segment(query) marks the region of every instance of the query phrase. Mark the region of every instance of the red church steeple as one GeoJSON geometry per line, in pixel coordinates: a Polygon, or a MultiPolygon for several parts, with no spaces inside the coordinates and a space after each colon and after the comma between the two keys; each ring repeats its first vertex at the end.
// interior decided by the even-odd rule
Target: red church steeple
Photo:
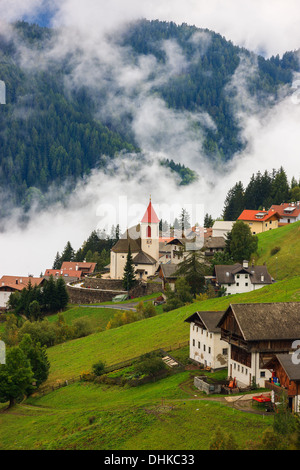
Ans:
{"type": "Polygon", "coordinates": [[[159,223],[160,221],[153,207],[151,202],[151,198],[150,197],[150,201],[144,216],[141,221],[143,223],[153,224],[154,223],[159,223]]]}

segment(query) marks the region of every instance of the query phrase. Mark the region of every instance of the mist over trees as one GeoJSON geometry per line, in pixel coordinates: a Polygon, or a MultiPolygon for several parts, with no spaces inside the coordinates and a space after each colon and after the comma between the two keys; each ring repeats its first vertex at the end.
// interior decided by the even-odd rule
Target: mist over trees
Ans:
{"type": "MultiPolygon", "coordinates": [[[[99,104],[105,105],[105,91],[100,80],[96,100],[92,90],[85,86],[66,90],[65,82],[73,70],[72,57],[67,56],[60,60],[53,59],[51,63],[43,68],[24,67],[16,44],[21,44],[34,56],[36,52],[46,50],[55,33],[51,30],[19,21],[14,28],[16,40],[11,40],[0,34],[0,78],[6,83],[7,104],[0,107],[0,185],[9,191],[11,202],[28,210],[34,204],[43,207],[46,203],[43,196],[51,189],[53,198],[63,198],[65,192],[71,192],[75,182],[87,175],[95,168],[106,169],[110,161],[121,152],[140,152],[131,128],[132,114],[130,110],[119,120],[110,116],[95,118],[99,104]],[[67,191],[58,191],[68,183],[67,191]]],[[[179,26],[172,22],[148,21],[142,20],[131,24],[121,33],[116,33],[113,39],[120,48],[130,48],[133,62],[151,54],[157,61],[157,65],[168,63],[166,44],[177,44],[183,57],[181,73],[171,74],[166,83],[153,85],[149,93],[158,96],[165,102],[168,108],[181,112],[198,112],[207,116],[208,122],[199,123],[199,138],[203,142],[202,149],[207,158],[226,161],[243,149],[245,144],[240,137],[239,122],[230,103],[236,91],[228,92],[226,88],[240,63],[241,57],[249,58],[252,54],[245,49],[235,46],[220,35],[210,31],[183,24],[179,26]]],[[[276,98],[279,86],[292,83],[293,72],[300,69],[294,53],[288,51],[281,59],[277,56],[268,59],[258,56],[258,74],[247,82],[249,95],[259,96],[260,102],[271,97],[276,98]]],[[[168,160],[162,163],[179,174],[179,184],[188,184],[197,177],[193,170],[172,160],[168,160]]],[[[122,88],[113,91],[122,95],[122,88]]],[[[5,216],[3,206],[0,215],[5,216]]]]}

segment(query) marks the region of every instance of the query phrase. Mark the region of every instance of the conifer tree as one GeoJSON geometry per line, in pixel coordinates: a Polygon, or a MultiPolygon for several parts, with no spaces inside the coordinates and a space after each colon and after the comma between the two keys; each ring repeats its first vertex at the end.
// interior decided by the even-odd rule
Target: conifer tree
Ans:
{"type": "Polygon", "coordinates": [[[128,291],[133,287],[136,281],[135,274],[135,269],[132,257],[130,245],[129,244],[127,258],[125,268],[124,267],[123,284],[124,288],[128,291]]]}

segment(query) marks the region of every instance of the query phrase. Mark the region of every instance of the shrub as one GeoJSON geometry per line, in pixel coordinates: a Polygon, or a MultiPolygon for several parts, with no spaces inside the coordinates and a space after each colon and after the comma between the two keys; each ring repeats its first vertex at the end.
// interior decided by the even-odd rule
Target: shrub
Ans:
{"type": "Polygon", "coordinates": [[[281,250],[281,247],[277,246],[273,247],[275,248],[272,248],[270,252],[271,256],[273,256],[281,250]]]}
{"type": "Polygon", "coordinates": [[[103,361],[99,361],[92,366],[92,371],[95,376],[100,376],[104,373],[105,369],[105,363],[103,361]]]}
{"type": "Polygon", "coordinates": [[[152,376],[156,374],[161,371],[166,369],[166,365],[165,364],[159,356],[144,356],[141,360],[134,365],[134,369],[136,374],[143,375],[148,375],[152,376]]]}

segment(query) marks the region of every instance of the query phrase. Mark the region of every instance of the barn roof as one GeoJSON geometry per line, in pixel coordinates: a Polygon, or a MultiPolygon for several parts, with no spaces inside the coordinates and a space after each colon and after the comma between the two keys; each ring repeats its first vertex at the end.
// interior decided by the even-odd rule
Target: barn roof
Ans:
{"type": "Polygon", "coordinates": [[[233,314],[245,341],[280,340],[292,340],[300,338],[300,302],[283,302],[281,303],[263,303],[241,304],[231,304],[225,312],[218,324],[220,328],[231,310],[233,314]]]}

